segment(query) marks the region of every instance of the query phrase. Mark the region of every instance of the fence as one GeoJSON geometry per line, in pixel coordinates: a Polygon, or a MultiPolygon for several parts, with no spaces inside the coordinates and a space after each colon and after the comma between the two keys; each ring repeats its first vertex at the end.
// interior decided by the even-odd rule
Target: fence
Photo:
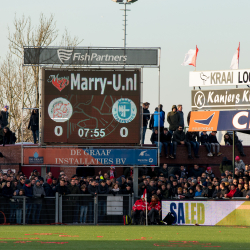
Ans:
{"type": "Polygon", "coordinates": [[[133,197],[130,195],[95,195],[97,196],[89,195],[76,195],[72,194],[63,196],[56,193],[55,197],[48,197],[36,199],[31,199],[25,196],[13,196],[12,198],[0,197],[0,224],[76,224],[90,224],[94,225],[99,224],[123,224],[123,215],[131,215],[133,197]]]}

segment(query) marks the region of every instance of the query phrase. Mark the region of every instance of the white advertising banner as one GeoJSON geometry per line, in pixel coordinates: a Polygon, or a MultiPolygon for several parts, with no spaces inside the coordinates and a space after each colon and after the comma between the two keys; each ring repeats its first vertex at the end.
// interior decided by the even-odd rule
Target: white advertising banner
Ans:
{"type": "Polygon", "coordinates": [[[171,212],[175,215],[176,219],[175,223],[179,225],[193,225],[197,224],[202,225],[239,225],[250,226],[249,212],[250,206],[250,201],[242,200],[243,201],[235,200],[208,200],[204,201],[198,200],[190,200],[186,201],[182,200],[178,201],[173,200],[169,201],[162,201],[162,219],[164,219],[167,214],[171,212]]]}
{"type": "Polygon", "coordinates": [[[189,72],[189,85],[190,87],[201,86],[225,86],[242,85],[246,85],[250,84],[250,69],[242,69],[240,70],[232,70],[212,71],[197,71],[189,72]]]}

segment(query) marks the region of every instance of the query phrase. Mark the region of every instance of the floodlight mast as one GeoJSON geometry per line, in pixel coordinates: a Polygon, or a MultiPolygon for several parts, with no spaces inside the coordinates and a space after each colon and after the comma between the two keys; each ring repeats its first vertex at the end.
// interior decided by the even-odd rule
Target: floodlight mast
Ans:
{"type": "Polygon", "coordinates": [[[127,21],[126,19],[127,15],[127,11],[131,11],[126,8],[127,4],[130,4],[135,2],[139,0],[113,0],[111,1],[116,2],[120,4],[124,4],[124,9],[120,9],[123,10],[124,10],[124,40],[123,38],[124,42],[124,49],[126,49],[126,34],[127,36],[126,31],[127,21]]]}

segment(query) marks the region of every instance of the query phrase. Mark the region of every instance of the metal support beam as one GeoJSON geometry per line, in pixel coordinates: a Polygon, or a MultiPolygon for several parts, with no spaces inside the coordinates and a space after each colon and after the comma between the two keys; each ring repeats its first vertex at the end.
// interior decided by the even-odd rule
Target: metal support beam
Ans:
{"type": "Polygon", "coordinates": [[[45,166],[41,166],[41,177],[43,177],[45,182],[46,180],[46,164],[45,166]]]}
{"type": "Polygon", "coordinates": [[[137,196],[138,198],[138,167],[136,166],[134,166],[133,171],[133,190],[136,198],[137,196]]]}

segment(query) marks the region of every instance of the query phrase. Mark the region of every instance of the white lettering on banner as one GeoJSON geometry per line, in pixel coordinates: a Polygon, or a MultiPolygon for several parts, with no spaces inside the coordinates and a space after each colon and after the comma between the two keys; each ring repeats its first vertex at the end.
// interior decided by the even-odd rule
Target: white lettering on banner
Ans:
{"type": "Polygon", "coordinates": [[[87,53],[83,54],[79,53],[74,53],[73,56],[73,61],[91,61],[108,62],[126,62],[127,60],[127,56],[121,55],[108,55],[110,54],[103,55],[99,55],[96,53],[89,54],[87,53]]]}
{"type": "Polygon", "coordinates": [[[136,91],[137,89],[137,74],[134,74],[134,78],[128,77],[130,78],[125,78],[122,83],[122,79],[121,74],[113,74],[113,78],[112,81],[107,81],[107,77],[98,77],[93,78],[81,77],[80,73],[75,74],[71,72],[71,90],[78,89],[76,90],[86,91],[90,90],[98,91],[100,88],[100,94],[103,95],[105,91],[105,89],[107,85],[111,85],[115,91],[121,91],[119,90],[128,91],[136,91]]]}
{"type": "Polygon", "coordinates": [[[233,118],[232,122],[234,127],[238,129],[246,129],[247,125],[247,123],[241,124],[239,124],[239,118],[243,116],[248,117],[249,113],[250,112],[244,111],[237,113],[233,118]]]}
{"type": "Polygon", "coordinates": [[[250,83],[250,69],[243,69],[239,70],[232,70],[212,71],[200,71],[190,72],[189,75],[189,85],[190,87],[199,86],[210,86],[227,85],[225,86],[234,85],[245,85],[250,83]]]}

